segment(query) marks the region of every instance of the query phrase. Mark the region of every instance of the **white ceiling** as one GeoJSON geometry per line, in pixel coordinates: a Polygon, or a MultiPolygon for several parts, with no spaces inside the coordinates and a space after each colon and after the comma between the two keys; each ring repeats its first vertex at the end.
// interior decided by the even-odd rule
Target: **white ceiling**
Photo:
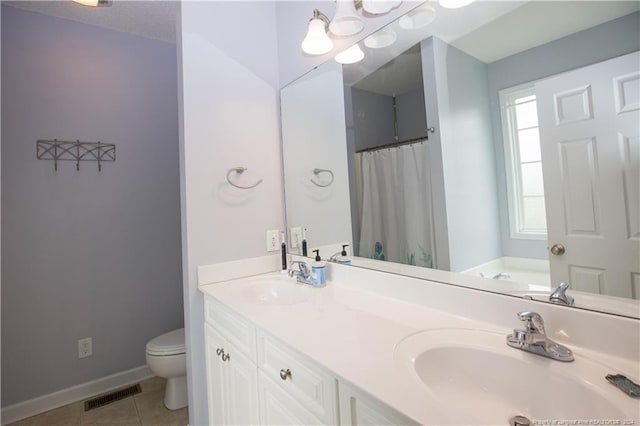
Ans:
{"type": "MultiPolygon", "coordinates": [[[[444,9],[436,5],[436,20],[421,34],[406,41],[400,40],[400,49],[405,48],[429,36],[434,35],[486,63],[492,62],[640,10],[640,1],[606,1],[570,1],[488,2],[478,1],[462,9],[444,9]]],[[[400,57],[394,57],[400,53],[366,51],[367,57],[361,63],[344,67],[345,81],[359,88],[386,95],[401,94],[420,86],[422,79],[420,53],[412,48],[400,57]]],[[[400,38],[402,31],[396,31],[400,38]]]]}
{"type": "Polygon", "coordinates": [[[179,2],[163,0],[131,1],[113,0],[111,7],[89,7],[80,5],[68,0],[58,0],[54,1],[2,1],[5,5],[92,25],[98,26],[176,44],[176,19],[179,8],[179,2]]]}
{"type": "Polygon", "coordinates": [[[532,1],[503,16],[499,17],[488,24],[452,42],[452,45],[486,63],[490,63],[534,47],[544,44],[640,10],[640,2],[636,1],[532,1]]]}

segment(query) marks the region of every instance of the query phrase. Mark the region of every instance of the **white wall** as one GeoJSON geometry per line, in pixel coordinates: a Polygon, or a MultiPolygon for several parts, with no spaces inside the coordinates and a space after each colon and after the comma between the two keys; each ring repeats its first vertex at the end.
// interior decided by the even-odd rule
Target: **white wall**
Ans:
{"type": "MultiPolygon", "coordinates": [[[[188,361],[190,424],[199,425],[208,423],[205,380],[203,296],[197,290],[196,266],[265,255],[265,230],[284,228],[280,144],[279,89],[330,58],[332,54],[314,58],[304,56],[299,48],[313,9],[319,7],[331,17],[333,13],[333,1],[227,2],[182,2],[179,23],[179,80],[181,84],[181,179],[185,318],[188,361]],[[241,191],[231,187],[224,181],[227,169],[241,165],[249,169],[242,178],[246,184],[263,177],[264,183],[252,191],[241,191]]],[[[365,31],[353,38],[345,38],[339,44],[344,48],[390,22],[420,3],[404,1],[401,7],[384,16],[366,19],[365,31]]]]}
{"type": "MultiPolygon", "coordinates": [[[[309,256],[317,247],[331,245],[339,247],[343,242],[352,245],[352,239],[349,187],[347,164],[347,149],[342,66],[334,61],[329,61],[281,90],[282,126],[287,226],[307,228],[307,241],[309,245],[309,256]],[[333,183],[325,187],[319,187],[312,183],[311,179],[323,184],[330,182],[330,175],[325,172],[316,176],[311,172],[316,168],[332,170],[334,176],[333,183]]],[[[331,256],[334,252],[319,253],[324,258],[331,256]]]]}
{"type": "Polygon", "coordinates": [[[183,248],[185,317],[188,364],[190,425],[208,424],[205,376],[203,295],[197,289],[196,266],[266,255],[265,234],[266,229],[284,229],[279,121],[276,26],[276,7],[274,2],[183,2],[181,6],[179,50],[181,54],[181,138],[183,248]],[[264,183],[251,190],[241,190],[230,186],[225,179],[228,168],[242,166],[249,168],[238,181],[246,185],[261,177],[264,183]]]}

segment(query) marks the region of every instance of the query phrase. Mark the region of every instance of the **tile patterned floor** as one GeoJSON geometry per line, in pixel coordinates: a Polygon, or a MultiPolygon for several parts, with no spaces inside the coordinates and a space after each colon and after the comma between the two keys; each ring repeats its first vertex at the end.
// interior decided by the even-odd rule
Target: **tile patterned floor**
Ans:
{"type": "Polygon", "coordinates": [[[188,408],[177,410],[167,410],[163,403],[165,379],[155,377],[139,383],[143,392],[138,394],[93,410],[85,412],[83,402],[75,403],[16,422],[9,426],[77,426],[84,425],[155,426],[184,426],[188,424],[188,408]]]}

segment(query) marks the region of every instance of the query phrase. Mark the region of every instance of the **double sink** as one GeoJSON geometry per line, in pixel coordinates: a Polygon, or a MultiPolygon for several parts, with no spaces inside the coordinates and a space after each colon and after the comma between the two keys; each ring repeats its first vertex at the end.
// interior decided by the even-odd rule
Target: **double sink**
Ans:
{"type": "MultiPolygon", "coordinates": [[[[640,414],[640,400],[624,394],[605,379],[608,374],[625,373],[637,381],[638,371],[622,372],[607,365],[607,358],[576,350],[574,362],[561,362],[509,347],[505,342],[506,332],[484,329],[441,328],[421,331],[404,337],[395,346],[393,356],[394,374],[418,392],[447,408],[448,424],[526,424],[526,420],[533,424],[637,424],[640,414]]],[[[252,303],[263,305],[289,305],[313,301],[317,294],[326,290],[298,284],[292,278],[272,276],[261,278],[256,277],[255,284],[244,288],[246,298],[252,303]]]]}

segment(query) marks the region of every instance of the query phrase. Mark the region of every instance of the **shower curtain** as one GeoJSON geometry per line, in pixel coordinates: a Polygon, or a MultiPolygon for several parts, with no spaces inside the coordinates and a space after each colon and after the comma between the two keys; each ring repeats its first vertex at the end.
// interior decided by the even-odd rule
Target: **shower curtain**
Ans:
{"type": "Polygon", "coordinates": [[[431,181],[429,167],[429,148],[427,143],[418,143],[391,148],[355,154],[359,177],[361,225],[359,256],[425,267],[434,267],[434,237],[432,229],[431,181]]]}

